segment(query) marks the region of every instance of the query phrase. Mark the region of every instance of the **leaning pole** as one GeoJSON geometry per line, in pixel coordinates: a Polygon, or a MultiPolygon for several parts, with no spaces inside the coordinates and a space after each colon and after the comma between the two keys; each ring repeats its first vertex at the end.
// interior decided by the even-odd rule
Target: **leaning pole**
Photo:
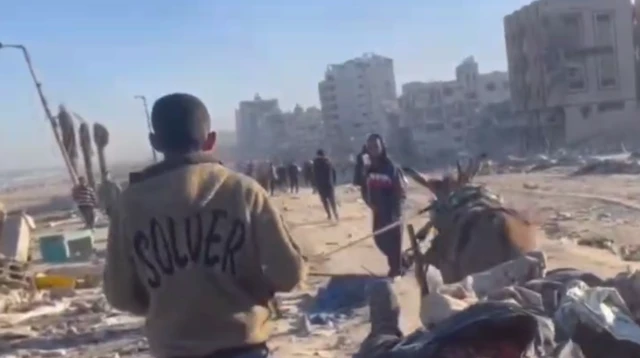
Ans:
{"type": "Polygon", "coordinates": [[[8,45],[0,43],[0,49],[5,48],[13,48],[21,50],[23,54],[26,63],[40,99],[41,104],[52,128],[53,134],[59,148],[69,175],[74,186],[78,183],[77,174],[73,168],[69,157],[65,149],[61,138],[57,128],[57,123],[54,116],[49,108],[48,103],[42,91],[42,84],[38,79],[32,64],[30,56],[25,46],[21,45],[8,45]]]}

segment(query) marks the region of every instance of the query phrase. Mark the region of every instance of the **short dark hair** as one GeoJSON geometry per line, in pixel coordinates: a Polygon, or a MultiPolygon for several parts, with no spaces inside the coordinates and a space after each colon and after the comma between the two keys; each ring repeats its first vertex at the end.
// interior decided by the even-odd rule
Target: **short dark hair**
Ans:
{"type": "Polygon", "coordinates": [[[163,152],[187,152],[201,149],[205,142],[211,126],[209,113],[203,102],[198,98],[192,95],[183,93],[174,93],[159,98],[154,104],[152,109],[151,118],[152,125],[156,142],[157,150],[163,152]]]}
{"type": "Polygon", "coordinates": [[[318,149],[316,153],[317,156],[324,156],[325,154],[323,149],[318,149]]]}

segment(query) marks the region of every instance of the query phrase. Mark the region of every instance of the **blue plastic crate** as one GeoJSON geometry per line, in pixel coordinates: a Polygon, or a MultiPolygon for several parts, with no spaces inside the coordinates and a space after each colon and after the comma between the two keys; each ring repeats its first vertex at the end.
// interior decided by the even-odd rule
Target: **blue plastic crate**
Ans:
{"type": "Polygon", "coordinates": [[[53,235],[43,236],[39,238],[39,245],[41,256],[43,261],[47,263],[61,263],[68,262],[70,257],[65,235],[62,233],[53,235]]]}

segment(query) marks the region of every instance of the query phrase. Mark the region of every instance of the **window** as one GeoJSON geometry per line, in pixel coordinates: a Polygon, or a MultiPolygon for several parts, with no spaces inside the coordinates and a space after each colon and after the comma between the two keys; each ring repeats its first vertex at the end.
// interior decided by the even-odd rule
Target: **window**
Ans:
{"type": "Polygon", "coordinates": [[[425,127],[426,131],[429,132],[443,131],[444,129],[444,124],[440,123],[427,123],[425,127]]]}
{"type": "Polygon", "coordinates": [[[591,112],[591,107],[588,105],[584,105],[586,106],[582,106],[580,110],[582,115],[585,120],[589,117],[591,112]]]}
{"type": "Polygon", "coordinates": [[[452,123],[452,128],[455,129],[459,130],[462,129],[463,125],[464,124],[460,121],[457,121],[452,123]]]}
{"type": "Polygon", "coordinates": [[[467,99],[469,99],[474,100],[478,98],[477,93],[473,92],[470,92],[465,95],[467,99]]]}
{"type": "Polygon", "coordinates": [[[597,48],[602,49],[597,55],[596,60],[598,75],[598,86],[602,89],[608,89],[617,86],[618,80],[617,57],[615,51],[615,33],[613,17],[613,13],[597,13],[594,17],[594,43],[597,48]]]}
{"type": "Polygon", "coordinates": [[[624,110],[625,106],[625,102],[623,101],[609,101],[605,102],[599,103],[597,107],[599,112],[603,112],[616,111],[624,110]]]}
{"type": "Polygon", "coordinates": [[[444,97],[445,96],[449,96],[453,95],[453,89],[452,89],[449,87],[445,87],[443,90],[444,97]]]}
{"type": "Polygon", "coordinates": [[[580,66],[572,66],[567,68],[566,67],[567,82],[569,90],[574,91],[578,91],[586,89],[586,83],[584,73],[584,68],[580,66]]]}
{"type": "Polygon", "coordinates": [[[581,13],[567,13],[567,14],[561,14],[562,28],[557,30],[562,31],[565,36],[569,39],[576,41],[574,44],[581,45],[583,42],[583,21],[581,13]]]}
{"type": "Polygon", "coordinates": [[[461,143],[463,141],[463,137],[461,136],[456,136],[455,138],[454,136],[454,141],[457,143],[461,143]]]}
{"type": "Polygon", "coordinates": [[[494,82],[490,82],[488,83],[487,83],[485,87],[486,87],[487,90],[491,92],[496,90],[496,84],[494,82]]]}

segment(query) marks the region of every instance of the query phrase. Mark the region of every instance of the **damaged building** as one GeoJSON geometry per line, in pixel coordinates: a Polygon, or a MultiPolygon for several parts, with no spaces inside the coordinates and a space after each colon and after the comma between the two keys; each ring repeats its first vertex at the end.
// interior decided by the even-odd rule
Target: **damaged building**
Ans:
{"type": "Polygon", "coordinates": [[[402,86],[402,94],[398,100],[397,110],[390,110],[388,115],[389,127],[392,132],[392,149],[403,158],[410,158],[415,164],[423,164],[449,161],[465,151],[478,149],[477,134],[479,113],[490,116],[491,111],[505,106],[509,108],[510,91],[508,73],[501,72],[480,73],[478,64],[472,56],[462,61],[455,69],[455,79],[449,81],[411,82],[402,86]]]}
{"type": "Polygon", "coordinates": [[[595,145],[598,141],[618,141],[630,133],[638,134],[640,127],[638,119],[637,62],[632,6],[629,0],[538,0],[505,17],[504,22],[505,38],[510,80],[513,109],[519,120],[526,125],[527,130],[523,138],[523,146],[528,150],[552,149],[561,146],[595,145]]]}

